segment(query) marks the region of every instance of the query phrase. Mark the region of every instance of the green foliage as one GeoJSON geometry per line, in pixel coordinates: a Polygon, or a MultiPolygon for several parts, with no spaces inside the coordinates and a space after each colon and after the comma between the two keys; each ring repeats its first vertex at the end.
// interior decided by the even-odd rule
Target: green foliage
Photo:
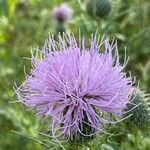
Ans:
{"type": "MultiPolygon", "coordinates": [[[[150,51],[149,49],[150,45],[149,40],[150,42],[150,5],[149,0],[133,0],[131,4],[131,0],[117,0],[111,1],[111,10],[105,18],[93,17],[87,14],[86,5],[87,1],[85,0],[26,0],[0,0],[0,86],[0,150],[39,150],[51,148],[62,149],[60,145],[50,137],[37,132],[40,131],[46,132],[44,129],[46,125],[41,124],[41,119],[37,120],[35,116],[35,112],[29,111],[21,104],[16,102],[16,97],[14,96],[14,80],[19,86],[24,79],[24,63],[26,66],[26,72],[30,74],[30,60],[26,59],[23,59],[23,57],[27,58],[30,57],[30,47],[38,46],[41,48],[44,44],[44,42],[47,37],[49,32],[55,34],[58,26],[53,20],[52,17],[51,12],[54,6],[58,5],[62,2],[67,2],[74,10],[74,15],[71,22],[66,26],[61,28],[61,30],[65,30],[69,29],[77,36],[80,27],[80,33],[88,38],[98,28],[101,35],[105,34],[111,37],[115,37],[118,41],[121,59],[121,62],[123,60],[122,55],[124,52],[124,45],[127,49],[127,54],[130,58],[127,70],[131,70],[132,74],[135,75],[140,82],[140,86],[148,93],[150,92],[150,51]]],[[[105,130],[110,134],[101,133],[87,142],[81,144],[64,142],[63,144],[66,149],[85,149],[98,150],[102,149],[107,150],[122,150],[126,149],[131,150],[148,150],[150,146],[149,139],[150,141],[150,132],[147,132],[132,128],[133,131],[130,131],[123,122],[115,126],[108,127],[109,129],[105,130]]],[[[139,109],[144,111],[141,104],[139,109]]],[[[144,122],[141,120],[143,116],[140,116],[140,122],[144,122]]]]}

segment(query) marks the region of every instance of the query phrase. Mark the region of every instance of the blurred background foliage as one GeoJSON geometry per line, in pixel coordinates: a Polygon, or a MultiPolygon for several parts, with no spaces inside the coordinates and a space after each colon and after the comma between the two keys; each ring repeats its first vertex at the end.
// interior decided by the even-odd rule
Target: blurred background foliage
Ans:
{"type": "MultiPolygon", "coordinates": [[[[140,87],[149,94],[150,90],[150,4],[149,0],[110,0],[111,4],[111,12],[103,18],[99,18],[95,16],[90,16],[86,9],[86,4],[89,0],[0,0],[0,150],[43,150],[43,145],[47,146],[41,140],[43,136],[39,138],[39,133],[34,131],[39,131],[41,127],[40,122],[36,121],[35,112],[28,111],[22,104],[17,104],[15,95],[13,97],[14,92],[13,87],[15,81],[19,86],[24,79],[24,64],[26,67],[26,71],[29,72],[30,68],[30,61],[22,57],[30,57],[30,48],[38,46],[41,48],[44,44],[45,39],[48,37],[48,33],[56,34],[56,25],[52,17],[52,8],[64,2],[66,2],[74,11],[71,22],[65,25],[65,28],[71,30],[77,37],[80,28],[81,34],[89,38],[92,33],[94,33],[98,28],[101,35],[105,34],[114,37],[118,40],[120,55],[124,54],[124,47],[126,46],[127,50],[127,54],[130,58],[128,65],[127,70],[131,70],[132,75],[137,77],[137,81],[140,81],[140,87]]],[[[117,133],[121,132],[118,137],[113,138],[113,137],[106,141],[106,138],[96,138],[93,142],[95,149],[100,150],[99,146],[102,141],[99,139],[105,139],[105,144],[102,144],[102,149],[109,150],[149,150],[150,146],[150,135],[141,130],[135,131],[134,128],[132,132],[124,129],[122,125],[117,126],[117,133]]],[[[56,143],[50,143],[50,139],[46,141],[47,143],[52,145],[56,143]]],[[[99,136],[105,136],[104,134],[99,136]]]]}

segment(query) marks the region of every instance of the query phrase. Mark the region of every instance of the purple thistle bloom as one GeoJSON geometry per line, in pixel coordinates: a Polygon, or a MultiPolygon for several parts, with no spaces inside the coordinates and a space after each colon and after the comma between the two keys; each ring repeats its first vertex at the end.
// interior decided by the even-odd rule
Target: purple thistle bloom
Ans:
{"type": "Polygon", "coordinates": [[[90,48],[85,48],[84,43],[84,39],[77,44],[74,36],[70,35],[62,37],[59,36],[59,42],[56,42],[51,36],[45,46],[41,51],[37,49],[35,57],[32,50],[32,67],[31,73],[23,84],[17,91],[18,96],[22,102],[30,108],[34,108],[38,111],[37,115],[41,115],[51,120],[50,125],[54,133],[58,128],[65,138],[72,139],[81,137],[79,135],[85,136],[101,131],[103,126],[111,121],[110,115],[122,116],[124,112],[124,109],[129,101],[130,92],[132,87],[132,82],[131,77],[127,77],[123,70],[126,65],[126,60],[122,66],[119,62],[119,58],[117,44],[109,43],[109,39],[99,42],[101,43],[96,42],[96,37],[92,37],[90,43],[90,48]],[[84,127],[85,125],[89,127],[89,132],[85,131],[84,127]],[[98,52],[104,48],[104,52],[98,52]]]}
{"type": "Polygon", "coordinates": [[[71,19],[73,11],[67,4],[63,4],[58,7],[55,7],[53,10],[53,15],[56,20],[61,23],[64,22],[65,22],[71,19]]]}

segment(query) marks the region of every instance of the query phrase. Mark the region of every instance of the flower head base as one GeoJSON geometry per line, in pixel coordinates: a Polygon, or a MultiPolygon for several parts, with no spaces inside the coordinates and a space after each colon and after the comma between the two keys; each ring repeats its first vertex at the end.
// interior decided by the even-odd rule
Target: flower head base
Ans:
{"type": "Polygon", "coordinates": [[[66,22],[66,21],[70,20],[72,15],[73,11],[67,4],[63,4],[58,7],[55,7],[53,10],[53,15],[56,20],[60,23],[66,22]]]}
{"type": "Polygon", "coordinates": [[[97,132],[102,131],[103,126],[111,121],[109,115],[110,114],[122,116],[124,109],[129,101],[129,96],[132,86],[131,78],[126,77],[126,73],[123,72],[126,62],[126,60],[122,66],[119,62],[119,57],[117,48],[117,44],[109,43],[108,39],[100,42],[96,42],[96,36],[91,38],[90,44],[90,48],[85,48],[84,43],[84,38],[78,45],[73,35],[69,34],[67,35],[69,36],[59,37],[59,42],[56,42],[51,36],[45,46],[41,51],[38,49],[35,57],[32,51],[32,62],[33,68],[31,73],[21,87],[17,91],[18,96],[23,103],[29,107],[38,110],[37,115],[42,115],[51,120],[50,125],[54,135],[58,129],[65,138],[72,140],[75,139],[80,139],[81,136],[91,136],[97,132]],[[98,51],[104,48],[104,52],[100,52],[98,51]]]}

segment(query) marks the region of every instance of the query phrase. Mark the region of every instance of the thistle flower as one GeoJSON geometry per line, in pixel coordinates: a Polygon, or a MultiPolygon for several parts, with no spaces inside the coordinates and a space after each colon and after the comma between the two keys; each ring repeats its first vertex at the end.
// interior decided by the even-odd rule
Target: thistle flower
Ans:
{"type": "Polygon", "coordinates": [[[71,19],[73,11],[67,4],[63,4],[58,7],[55,7],[53,10],[53,15],[56,20],[61,23],[68,21],[71,19]]]}
{"type": "Polygon", "coordinates": [[[51,35],[42,50],[37,50],[35,57],[32,50],[32,66],[31,75],[27,76],[26,81],[17,90],[18,97],[24,104],[30,108],[34,108],[38,111],[37,115],[43,116],[51,121],[50,126],[54,135],[59,130],[63,137],[71,140],[77,140],[87,136],[91,137],[92,135],[102,131],[104,126],[111,121],[110,115],[118,116],[122,116],[124,109],[129,101],[129,96],[132,86],[132,82],[130,77],[126,77],[126,73],[122,72],[126,64],[126,60],[122,66],[119,62],[119,58],[117,44],[110,43],[108,38],[103,41],[97,42],[96,37],[91,36],[90,45],[89,49],[84,46],[84,39],[77,44],[76,40],[73,35],[69,34],[67,36],[59,37],[59,42],[56,42],[51,35]],[[104,50],[104,52],[99,52],[99,50],[104,50]]]}

